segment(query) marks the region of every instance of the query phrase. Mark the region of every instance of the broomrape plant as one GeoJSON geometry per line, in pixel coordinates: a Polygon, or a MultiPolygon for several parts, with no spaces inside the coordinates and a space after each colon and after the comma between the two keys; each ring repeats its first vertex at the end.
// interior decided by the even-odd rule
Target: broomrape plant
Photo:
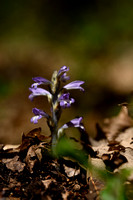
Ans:
{"type": "Polygon", "coordinates": [[[54,156],[58,155],[65,156],[69,156],[73,159],[77,161],[80,165],[82,167],[98,174],[100,178],[106,182],[106,187],[100,194],[100,199],[104,200],[105,199],[120,200],[120,199],[124,200],[128,198],[126,198],[125,188],[124,184],[125,180],[123,177],[126,177],[125,171],[124,173],[117,176],[116,175],[97,168],[91,164],[88,160],[88,154],[94,153],[92,154],[95,155],[95,153],[88,145],[88,140],[86,137],[82,139],[85,148],[83,150],[79,150],[75,149],[73,145],[70,141],[63,138],[62,142],[59,142],[59,140],[64,133],[64,129],[71,127],[78,128],[82,136],[84,137],[86,133],[85,129],[82,122],[83,117],[79,117],[71,120],[59,128],[58,126],[59,120],[61,116],[62,109],[68,108],[76,101],[70,97],[68,90],[77,89],[84,91],[84,89],[80,86],[85,82],[83,81],[77,80],[69,83],[64,86],[60,86],[64,83],[70,78],[67,74],[69,68],[65,66],[62,66],[59,71],[55,71],[52,76],[51,81],[41,77],[37,77],[33,78],[34,82],[29,89],[31,92],[29,98],[32,102],[35,97],[40,96],[46,96],[51,107],[50,112],[51,110],[51,115],[47,114],[46,112],[42,110],[37,108],[33,108],[34,115],[31,119],[31,122],[35,124],[39,122],[37,121],[42,118],[47,118],[47,123],[50,129],[51,133],[52,152],[54,156]],[[41,87],[42,86],[47,86],[48,90],[41,87]],[[116,187],[112,187],[117,184],[118,186],[116,191],[116,187]],[[85,142],[87,145],[86,147],[85,142]]]}
{"type": "Polygon", "coordinates": [[[59,71],[54,71],[54,72],[50,81],[42,77],[34,77],[33,80],[36,83],[33,83],[29,89],[31,92],[30,96],[29,94],[29,98],[32,102],[35,97],[40,96],[45,96],[47,97],[51,107],[51,115],[48,114],[42,110],[37,108],[33,108],[32,112],[36,115],[31,118],[31,122],[35,124],[39,122],[37,121],[43,117],[47,119],[47,123],[50,129],[51,133],[52,151],[54,152],[55,147],[59,139],[63,134],[64,129],[66,129],[70,127],[75,127],[84,130],[84,127],[82,123],[82,117],[80,117],[73,119],[65,124],[59,128],[58,127],[58,123],[61,116],[61,113],[62,109],[69,108],[75,101],[74,99],[70,97],[70,93],[67,90],[78,89],[81,91],[85,91],[84,90],[81,86],[84,82],[84,81],[77,80],[69,83],[62,87],[61,85],[62,81],[64,84],[68,79],[69,81],[70,77],[66,75],[69,70],[69,68],[65,66],[62,66],[59,71]],[[48,85],[48,90],[42,88],[39,86],[45,86],[43,85],[48,85]]]}

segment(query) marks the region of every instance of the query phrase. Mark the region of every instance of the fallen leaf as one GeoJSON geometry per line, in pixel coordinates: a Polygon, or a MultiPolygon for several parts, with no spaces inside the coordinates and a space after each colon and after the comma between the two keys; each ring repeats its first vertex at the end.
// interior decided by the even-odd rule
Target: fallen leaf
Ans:
{"type": "Polygon", "coordinates": [[[42,158],[41,148],[37,148],[35,151],[35,153],[39,161],[41,162],[42,158]]]}
{"type": "Polygon", "coordinates": [[[121,168],[132,169],[133,167],[133,149],[129,147],[130,148],[126,148],[125,152],[121,153],[121,154],[127,158],[128,162],[124,164],[119,168],[123,169],[121,168]]]}
{"type": "Polygon", "coordinates": [[[111,143],[110,141],[108,145],[109,147],[108,151],[114,151],[125,152],[125,147],[118,142],[116,141],[112,141],[111,143]]]}
{"type": "Polygon", "coordinates": [[[133,127],[129,128],[123,132],[122,131],[120,135],[118,135],[118,137],[116,138],[116,142],[117,140],[120,144],[121,145],[125,147],[125,148],[128,147],[133,148],[132,138],[133,136],[133,128],[131,128],[133,127]]]}
{"type": "Polygon", "coordinates": [[[107,168],[108,169],[112,171],[114,171],[114,169],[118,168],[123,164],[127,162],[128,162],[127,158],[123,155],[118,152],[108,153],[107,155],[107,153],[102,155],[102,159],[104,162],[107,168]]]}
{"type": "Polygon", "coordinates": [[[50,138],[40,134],[41,132],[41,128],[39,127],[40,128],[36,128],[31,131],[25,135],[23,132],[22,138],[22,142],[20,146],[19,147],[20,151],[24,151],[28,149],[28,147],[32,146],[30,145],[38,144],[42,141],[43,141],[48,138],[50,138]]]}
{"type": "Polygon", "coordinates": [[[10,189],[11,188],[16,187],[20,187],[21,185],[21,183],[17,181],[17,180],[10,177],[9,184],[10,189]]]}
{"type": "Polygon", "coordinates": [[[63,200],[68,200],[69,193],[66,189],[66,191],[62,193],[62,196],[63,200]]]}
{"type": "Polygon", "coordinates": [[[16,149],[20,146],[19,145],[15,145],[7,144],[3,147],[3,150],[16,149]]]}
{"type": "Polygon", "coordinates": [[[133,119],[129,116],[128,109],[126,105],[122,105],[122,107],[119,114],[118,115],[118,116],[110,118],[106,118],[104,121],[102,127],[101,125],[101,130],[103,131],[106,136],[106,138],[109,140],[107,141],[111,141],[115,140],[116,137],[122,132],[128,128],[133,126],[133,119]]]}
{"type": "Polygon", "coordinates": [[[37,157],[35,151],[37,146],[36,145],[32,145],[28,150],[27,155],[25,161],[26,161],[28,168],[29,166],[30,173],[33,173],[33,170],[34,166],[37,161],[37,157]]]}
{"type": "Polygon", "coordinates": [[[19,156],[15,156],[14,158],[4,159],[2,159],[2,161],[5,165],[6,163],[6,167],[14,172],[17,171],[18,172],[22,172],[24,169],[26,165],[24,164],[26,163],[21,163],[23,162],[19,161],[19,156]]]}
{"type": "Polygon", "coordinates": [[[51,183],[52,182],[56,182],[56,179],[55,181],[52,177],[51,179],[43,180],[42,181],[42,182],[45,187],[45,189],[49,189],[48,188],[51,183]]]}
{"type": "Polygon", "coordinates": [[[78,176],[76,175],[80,174],[80,169],[75,169],[71,167],[67,167],[64,163],[63,167],[64,166],[65,173],[66,173],[68,177],[78,176]]]}

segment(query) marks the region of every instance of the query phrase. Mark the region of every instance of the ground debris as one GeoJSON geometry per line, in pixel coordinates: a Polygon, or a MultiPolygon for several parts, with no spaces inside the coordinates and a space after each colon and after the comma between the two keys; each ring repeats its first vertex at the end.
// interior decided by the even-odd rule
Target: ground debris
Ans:
{"type": "Polygon", "coordinates": [[[1,150],[0,175],[0,194],[2,198],[11,197],[9,198],[32,199],[61,199],[65,200],[74,199],[86,199],[85,194],[89,193],[89,188],[86,179],[86,174],[84,169],[81,170],[81,167],[77,163],[70,160],[66,160],[62,158],[60,159],[55,159],[50,155],[49,150],[49,143],[45,142],[45,137],[41,136],[41,132],[40,128],[32,130],[29,134],[23,134],[22,139],[22,143],[19,147],[10,149],[3,149],[4,146],[1,146],[1,150]]]}
{"type": "MultiPolygon", "coordinates": [[[[55,199],[60,200],[67,200],[76,199],[91,200],[98,199],[100,191],[104,188],[104,182],[101,181],[97,175],[92,174],[88,171],[85,170],[82,165],[66,157],[56,159],[51,156],[50,151],[50,142],[48,142],[48,138],[41,134],[41,128],[35,128],[27,134],[23,134],[22,139],[22,143],[17,147],[9,146],[7,149],[6,145],[0,145],[0,198],[21,199],[30,199],[51,200],[55,199]]],[[[104,170],[112,173],[119,172],[120,169],[126,168],[132,168],[133,164],[133,121],[128,112],[127,108],[124,104],[118,116],[105,120],[102,126],[97,123],[97,139],[87,138],[87,133],[83,131],[83,137],[81,138],[81,144],[88,156],[89,153],[89,158],[92,163],[92,165],[104,170]]],[[[133,181],[133,172],[127,181],[133,181]]],[[[78,140],[71,138],[76,142],[80,142],[78,140]]]]}
{"type": "Polygon", "coordinates": [[[101,126],[98,123],[97,125],[97,129],[98,133],[97,136],[98,140],[100,140],[99,136],[101,135],[101,139],[106,138],[107,138],[108,141],[114,141],[117,136],[127,129],[131,127],[133,127],[133,119],[129,116],[128,109],[127,105],[123,104],[119,113],[118,116],[117,116],[110,118],[106,118],[101,126]]]}
{"type": "Polygon", "coordinates": [[[100,133],[99,137],[97,134],[96,140],[92,139],[91,138],[91,143],[93,147],[94,150],[98,152],[97,155],[98,158],[103,160],[104,164],[105,164],[107,169],[111,171],[118,169],[118,170],[124,168],[130,169],[133,165],[132,153],[133,151],[133,120],[130,116],[128,112],[128,108],[126,104],[122,104],[122,107],[118,116],[110,118],[111,119],[105,119],[103,124],[101,127],[98,123],[96,126],[98,135],[100,133]]]}
{"type": "Polygon", "coordinates": [[[121,154],[118,152],[114,151],[113,153],[109,154],[104,154],[102,155],[102,159],[106,165],[107,169],[112,170],[110,171],[114,171],[117,167],[118,168],[123,164],[127,162],[128,162],[125,156],[121,154]]]}
{"type": "Polygon", "coordinates": [[[14,158],[4,159],[2,159],[2,161],[6,166],[7,168],[14,172],[17,171],[18,172],[22,172],[23,171],[25,166],[26,166],[26,164],[21,162],[19,159],[19,156],[15,156],[14,158]]]}

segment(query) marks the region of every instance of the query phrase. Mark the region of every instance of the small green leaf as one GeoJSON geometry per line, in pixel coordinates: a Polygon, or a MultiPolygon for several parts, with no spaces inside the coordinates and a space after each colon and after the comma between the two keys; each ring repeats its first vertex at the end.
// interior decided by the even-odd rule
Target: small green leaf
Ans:
{"type": "Polygon", "coordinates": [[[83,150],[81,150],[77,149],[75,143],[71,140],[64,136],[62,136],[58,142],[56,146],[55,153],[56,156],[59,157],[68,157],[72,159],[73,159],[79,163],[87,169],[89,167],[88,156],[83,150]]]}

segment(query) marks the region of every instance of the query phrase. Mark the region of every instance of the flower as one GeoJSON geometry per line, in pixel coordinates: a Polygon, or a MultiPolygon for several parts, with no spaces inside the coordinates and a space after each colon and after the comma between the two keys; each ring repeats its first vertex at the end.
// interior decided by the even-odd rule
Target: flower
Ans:
{"type": "Polygon", "coordinates": [[[84,81],[81,81],[78,80],[71,82],[63,87],[64,88],[68,90],[73,89],[80,89],[81,91],[85,91],[84,90],[80,85],[84,83],[84,81]]]}
{"type": "Polygon", "coordinates": [[[31,118],[31,123],[37,124],[39,119],[41,119],[43,117],[40,115],[36,116],[35,116],[31,118]]]}
{"type": "Polygon", "coordinates": [[[70,93],[64,93],[66,94],[62,94],[59,98],[60,106],[63,108],[67,108],[71,106],[71,104],[75,102],[76,101],[72,98],[69,99],[70,93]]]}
{"type": "Polygon", "coordinates": [[[47,85],[52,83],[48,80],[42,77],[35,77],[31,79],[34,79],[32,80],[36,82],[32,84],[31,87],[37,88],[38,85],[43,85],[41,84],[47,85]]]}
{"type": "Polygon", "coordinates": [[[58,131],[58,139],[62,134],[64,129],[66,129],[70,127],[74,127],[83,129],[84,130],[85,129],[81,122],[83,118],[81,117],[73,119],[62,126],[58,131]]]}
{"type": "Polygon", "coordinates": [[[63,68],[62,66],[58,72],[57,76],[61,78],[59,79],[63,82],[65,82],[71,78],[68,76],[67,76],[66,72],[69,71],[69,68],[65,66],[63,66],[63,68]]]}
{"type": "Polygon", "coordinates": [[[69,68],[65,66],[62,66],[58,72],[58,76],[62,75],[61,74],[66,72],[69,71],[69,68]]]}
{"type": "Polygon", "coordinates": [[[73,119],[72,120],[62,126],[63,129],[65,129],[69,127],[78,127],[83,128],[83,125],[82,127],[81,122],[83,118],[81,117],[73,119]]]}
{"type": "Polygon", "coordinates": [[[64,82],[65,82],[70,79],[69,75],[68,77],[66,73],[64,73],[60,78],[61,81],[64,82]]]}
{"type": "Polygon", "coordinates": [[[49,102],[51,106],[51,116],[46,113],[42,110],[35,108],[32,110],[35,116],[31,117],[31,122],[36,123],[34,124],[38,123],[38,120],[42,118],[47,118],[47,123],[50,129],[52,138],[51,139],[52,147],[52,151],[54,151],[56,143],[59,138],[63,133],[63,130],[68,128],[71,127],[75,127],[77,128],[82,132],[86,131],[82,123],[82,117],[78,117],[68,122],[58,129],[58,122],[60,118],[62,109],[70,107],[72,103],[76,101],[72,98],[70,98],[70,93],[66,92],[66,90],[77,89],[84,91],[84,88],[80,86],[85,83],[84,82],[84,81],[77,80],[69,83],[62,87],[61,81],[62,82],[66,82],[71,77],[67,76],[67,72],[69,71],[69,68],[65,66],[62,66],[59,71],[54,71],[54,72],[50,81],[42,77],[34,77],[33,80],[34,82],[29,89],[31,92],[30,96],[29,94],[29,98],[31,101],[35,98],[33,97],[42,96],[47,96],[49,102]],[[39,85],[48,85],[48,90],[44,89],[39,85]]]}
{"type": "Polygon", "coordinates": [[[35,108],[34,107],[32,111],[35,115],[35,116],[31,118],[31,122],[35,124],[39,122],[37,121],[43,117],[48,118],[49,118],[49,115],[42,110],[35,108]]]}
{"type": "Polygon", "coordinates": [[[32,92],[29,96],[29,98],[31,101],[35,98],[33,97],[40,96],[46,96],[49,98],[47,99],[52,99],[52,97],[51,93],[44,89],[40,88],[30,88],[28,89],[32,92]]]}

